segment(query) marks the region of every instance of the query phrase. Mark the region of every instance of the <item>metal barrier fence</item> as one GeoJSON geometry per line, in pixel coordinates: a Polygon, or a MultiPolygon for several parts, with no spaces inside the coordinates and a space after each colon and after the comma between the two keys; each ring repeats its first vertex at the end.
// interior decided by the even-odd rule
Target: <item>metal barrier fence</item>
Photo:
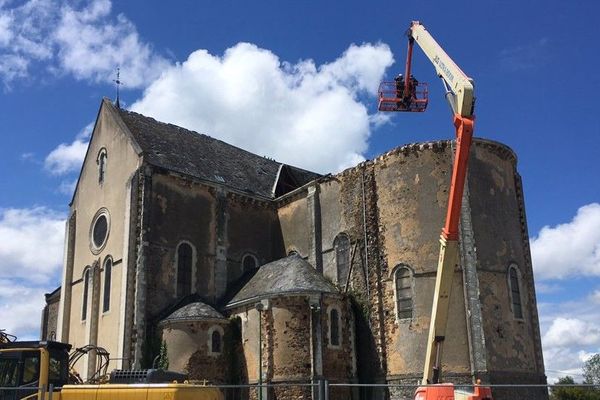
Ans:
{"type": "MultiPolygon", "coordinates": [[[[226,400],[297,400],[301,399],[328,400],[414,400],[415,389],[426,385],[410,384],[369,384],[347,383],[333,383],[326,380],[320,380],[313,383],[283,383],[257,384],[227,385],[202,385],[192,384],[178,386],[182,390],[189,390],[203,388],[210,390],[212,394],[218,389],[219,396],[226,400]]],[[[557,385],[541,384],[495,384],[483,386],[492,388],[493,400],[547,400],[552,393],[555,399],[600,399],[600,385],[584,384],[561,384],[557,385]]],[[[38,394],[42,394],[43,400],[52,400],[61,388],[55,388],[50,384],[47,389],[38,387],[0,387],[0,400],[36,399],[38,394]]],[[[125,393],[129,390],[140,390],[142,385],[108,385],[102,385],[102,390],[113,390],[125,393]]],[[[473,393],[474,385],[455,385],[455,389],[473,393]]],[[[205,397],[199,390],[198,400],[211,399],[216,397],[205,397]]],[[[153,390],[160,390],[167,385],[161,384],[155,384],[153,390]]],[[[119,400],[119,396],[110,398],[119,400]]]]}

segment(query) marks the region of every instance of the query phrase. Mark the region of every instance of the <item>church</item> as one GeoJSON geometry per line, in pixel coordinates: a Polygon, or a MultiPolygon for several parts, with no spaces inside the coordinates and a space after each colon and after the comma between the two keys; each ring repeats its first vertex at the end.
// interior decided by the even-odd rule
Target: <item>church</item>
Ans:
{"type": "MultiPolygon", "coordinates": [[[[110,369],[150,368],[165,348],[169,369],[187,373],[190,378],[220,384],[255,383],[309,383],[324,379],[334,383],[417,383],[422,375],[439,250],[439,237],[446,209],[453,153],[452,140],[405,145],[336,174],[321,175],[254,154],[211,137],[123,109],[103,99],[72,200],[66,227],[62,288],[48,295],[41,334],[79,347],[92,343],[110,351],[110,369]]],[[[546,383],[522,186],[515,153],[503,144],[483,139],[474,139],[460,222],[460,261],[455,269],[442,372],[446,381],[471,383],[477,378],[486,383],[546,383]]],[[[75,366],[83,377],[89,377],[97,366],[93,352],[75,366]]],[[[495,399],[511,398],[510,389],[496,390],[495,399]]],[[[338,387],[334,398],[357,396],[338,387]]],[[[390,398],[401,398],[408,394],[390,388],[390,398]]]]}

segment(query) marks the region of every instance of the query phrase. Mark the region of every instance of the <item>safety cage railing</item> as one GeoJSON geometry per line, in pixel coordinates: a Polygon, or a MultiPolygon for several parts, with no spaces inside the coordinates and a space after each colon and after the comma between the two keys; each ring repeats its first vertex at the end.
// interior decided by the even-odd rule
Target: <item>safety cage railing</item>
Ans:
{"type": "Polygon", "coordinates": [[[428,84],[424,82],[417,82],[412,92],[406,95],[404,93],[404,86],[399,84],[395,81],[385,81],[380,83],[378,92],[379,102],[378,107],[379,111],[422,112],[426,110],[428,103],[428,84]]]}

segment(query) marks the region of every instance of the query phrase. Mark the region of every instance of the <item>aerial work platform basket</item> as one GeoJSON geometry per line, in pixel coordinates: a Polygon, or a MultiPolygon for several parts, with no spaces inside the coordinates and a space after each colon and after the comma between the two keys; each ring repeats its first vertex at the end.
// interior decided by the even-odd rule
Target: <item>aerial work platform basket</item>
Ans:
{"type": "Polygon", "coordinates": [[[379,98],[378,111],[405,112],[422,112],[426,110],[428,102],[428,84],[423,82],[418,82],[407,95],[404,95],[404,85],[400,86],[396,81],[385,81],[380,83],[378,94],[379,98]]]}

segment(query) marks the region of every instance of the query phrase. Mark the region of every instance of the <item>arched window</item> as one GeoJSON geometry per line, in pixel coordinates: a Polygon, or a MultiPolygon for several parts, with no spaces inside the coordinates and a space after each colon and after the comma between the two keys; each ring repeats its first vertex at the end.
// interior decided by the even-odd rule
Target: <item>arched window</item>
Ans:
{"type": "Polygon", "coordinates": [[[102,148],[99,152],[97,157],[98,171],[98,181],[101,185],[104,181],[105,174],[106,172],[107,156],[107,152],[105,148],[102,148]]]}
{"type": "Polygon", "coordinates": [[[347,281],[350,265],[350,240],[347,234],[343,233],[339,233],[336,237],[333,244],[335,251],[338,284],[345,285],[347,281]]]}
{"type": "Polygon", "coordinates": [[[86,267],[83,277],[83,283],[82,306],[82,310],[81,317],[82,321],[85,321],[87,317],[88,291],[89,293],[90,267],[86,267]]]}
{"type": "Polygon", "coordinates": [[[216,330],[212,332],[211,343],[211,352],[216,353],[221,353],[222,347],[222,345],[221,340],[222,340],[220,332],[216,330]]]}
{"type": "Polygon", "coordinates": [[[193,283],[193,264],[194,250],[190,243],[185,242],[181,242],[177,248],[177,296],[182,297],[191,294],[193,283]]]}
{"type": "Polygon", "coordinates": [[[258,267],[258,262],[255,256],[251,254],[247,254],[243,256],[242,261],[242,266],[243,272],[247,271],[252,270],[258,267]]]}
{"type": "Polygon", "coordinates": [[[110,307],[111,288],[112,270],[113,262],[110,256],[105,259],[104,268],[104,281],[103,304],[103,312],[109,311],[110,307]]]}
{"type": "Polygon", "coordinates": [[[511,264],[509,267],[508,281],[511,300],[511,306],[513,314],[516,319],[523,319],[523,313],[521,297],[520,282],[520,272],[516,264],[511,264]]]}
{"type": "Polygon", "coordinates": [[[209,355],[218,355],[222,353],[223,349],[223,338],[224,332],[222,327],[214,325],[210,328],[208,332],[208,341],[209,355]]]}
{"type": "Polygon", "coordinates": [[[401,265],[396,268],[394,275],[395,290],[396,302],[397,319],[405,319],[412,318],[413,309],[412,271],[407,266],[401,265]]]}

